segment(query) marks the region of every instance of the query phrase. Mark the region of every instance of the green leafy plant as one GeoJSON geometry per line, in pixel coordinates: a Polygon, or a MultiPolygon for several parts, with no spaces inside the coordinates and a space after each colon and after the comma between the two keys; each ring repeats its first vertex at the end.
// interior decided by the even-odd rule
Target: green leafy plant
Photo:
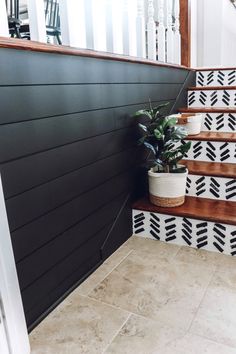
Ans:
{"type": "Polygon", "coordinates": [[[142,132],[142,136],[139,140],[139,144],[144,144],[151,152],[148,158],[148,167],[152,167],[154,172],[163,172],[170,173],[168,172],[181,173],[186,171],[186,167],[177,163],[181,160],[191,147],[191,141],[177,146],[176,143],[180,142],[187,136],[187,132],[184,128],[177,125],[177,119],[163,114],[164,108],[170,103],[163,104],[153,108],[150,101],[150,108],[138,111],[133,115],[137,117],[143,116],[147,117],[147,122],[138,124],[142,132]]]}

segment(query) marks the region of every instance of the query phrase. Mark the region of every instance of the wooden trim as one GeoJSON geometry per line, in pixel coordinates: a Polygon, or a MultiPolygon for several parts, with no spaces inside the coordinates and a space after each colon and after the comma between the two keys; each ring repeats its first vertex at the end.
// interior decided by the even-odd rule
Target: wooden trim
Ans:
{"type": "Polygon", "coordinates": [[[188,112],[191,113],[236,113],[236,108],[216,108],[218,107],[214,108],[209,107],[207,108],[202,107],[198,107],[196,108],[181,108],[180,107],[179,112],[188,113],[188,112]]]}
{"type": "Polygon", "coordinates": [[[186,70],[191,70],[190,68],[183,65],[172,64],[168,64],[151,60],[128,56],[119,55],[110,53],[96,51],[94,50],[80,49],[72,47],[57,45],[48,44],[25,40],[19,39],[0,37],[0,48],[6,48],[32,51],[57,54],[79,56],[118,61],[128,62],[132,63],[149,65],[161,67],[165,67],[186,70]]]}
{"type": "Polygon", "coordinates": [[[191,67],[191,0],[180,0],[180,23],[181,43],[181,64],[187,67],[191,67]]]}
{"type": "Polygon", "coordinates": [[[232,225],[236,225],[236,203],[228,201],[203,198],[186,196],[185,198],[185,202],[183,205],[173,208],[159,207],[151,204],[148,198],[144,198],[139,200],[134,203],[132,207],[137,210],[146,211],[157,213],[191,218],[196,219],[209,221],[223,223],[232,225]]]}
{"type": "Polygon", "coordinates": [[[201,86],[197,87],[189,87],[188,90],[195,91],[201,91],[205,90],[207,91],[224,90],[236,90],[236,86],[201,86]]]}
{"type": "Polygon", "coordinates": [[[186,160],[181,160],[181,164],[183,164],[188,168],[189,174],[195,175],[220,177],[229,178],[236,178],[236,164],[232,163],[226,163],[208,162],[204,161],[186,160]]]}
{"type": "Polygon", "coordinates": [[[198,72],[201,71],[219,71],[232,70],[236,70],[236,67],[224,67],[214,68],[216,67],[212,68],[212,67],[210,68],[194,68],[194,70],[198,72]]]}
{"type": "Polygon", "coordinates": [[[196,135],[188,135],[185,139],[187,140],[206,141],[225,142],[229,142],[227,143],[234,142],[232,143],[236,142],[236,135],[235,133],[213,132],[208,132],[202,131],[200,134],[196,135]]]}

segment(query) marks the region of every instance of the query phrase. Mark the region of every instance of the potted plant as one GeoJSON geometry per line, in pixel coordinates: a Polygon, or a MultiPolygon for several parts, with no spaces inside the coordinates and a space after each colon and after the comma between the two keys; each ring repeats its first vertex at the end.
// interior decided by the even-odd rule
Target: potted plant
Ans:
{"type": "Polygon", "coordinates": [[[186,182],[188,171],[184,165],[179,165],[178,163],[190,149],[191,142],[187,142],[183,144],[181,142],[187,135],[187,131],[182,127],[177,125],[177,117],[166,116],[162,113],[164,108],[169,104],[158,105],[160,106],[153,108],[150,101],[150,109],[144,110],[140,110],[134,114],[137,117],[143,116],[147,118],[143,124],[139,123],[139,126],[142,132],[142,136],[139,140],[139,144],[144,144],[151,152],[147,160],[147,164],[149,169],[148,174],[150,202],[158,206],[167,207],[174,207],[183,204],[185,199],[186,182]]]}

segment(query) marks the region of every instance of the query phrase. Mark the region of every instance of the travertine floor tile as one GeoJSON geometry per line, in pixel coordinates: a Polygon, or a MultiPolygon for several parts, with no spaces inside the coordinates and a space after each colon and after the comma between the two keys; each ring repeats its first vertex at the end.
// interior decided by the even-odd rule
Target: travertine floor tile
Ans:
{"type": "Polygon", "coordinates": [[[220,256],[222,256],[217,253],[211,252],[203,250],[200,250],[189,247],[183,247],[185,246],[181,247],[174,259],[175,262],[182,262],[188,264],[194,264],[195,266],[199,265],[202,266],[211,267],[212,269],[216,269],[218,265],[220,256]]]}
{"type": "Polygon", "coordinates": [[[102,264],[99,268],[84,281],[75,291],[83,295],[86,295],[94,289],[111,271],[126,257],[132,252],[132,250],[124,244],[102,264]]]}
{"type": "Polygon", "coordinates": [[[162,323],[142,318],[138,316],[132,315],[126,323],[105,352],[107,354],[204,354],[235,354],[235,349],[225,346],[195,335],[187,334],[180,330],[170,326],[166,326],[162,323]]]}
{"type": "Polygon", "coordinates": [[[89,294],[93,298],[118,307],[139,315],[154,319],[159,319],[168,324],[175,325],[181,328],[188,329],[202,299],[206,288],[213,274],[213,270],[191,264],[187,266],[183,263],[176,264],[170,260],[164,258],[158,259],[158,256],[145,252],[137,254],[133,251],[120,265],[89,294]]]}
{"type": "Polygon", "coordinates": [[[31,333],[30,338],[32,351],[31,354],[85,354],[102,353],[111,341],[114,336],[128,318],[129,314],[121,310],[116,309],[78,294],[72,294],[55,310],[31,333]]]}
{"type": "Polygon", "coordinates": [[[175,257],[180,248],[180,246],[169,243],[168,244],[164,242],[150,239],[151,238],[147,238],[136,236],[132,236],[126,243],[125,245],[138,254],[141,252],[142,254],[146,252],[149,255],[153,255],[159,258],[166,258],[171,259],[175,257]]]}
{"type": "Polygon", "coordinates": [[[196,334],[202,335],[208,338],[227,345],[235,347],[235,354],[236,352],[236,276],[236,271],[232,271],[231,273],[224,272],[215,274],[207,290],[196,317],[193,322],[190,331],[196,334]]]}

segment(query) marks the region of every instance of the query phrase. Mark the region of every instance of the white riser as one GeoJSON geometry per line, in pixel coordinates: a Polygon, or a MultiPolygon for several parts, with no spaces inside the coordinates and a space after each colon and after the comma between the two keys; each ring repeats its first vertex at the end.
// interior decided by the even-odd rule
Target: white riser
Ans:
{"type": "Polygon", "coordinates": [[[236,86],[236,70],[221,70],[219,71],[203,71],[197,72],[196,78],[196,82],[198,87],[203,86],[236,86]]]}
{"type": "Polygon", "coordinates": [[[236,104],[236,90],[200,90],[190,91],[192,90],[188,91],[188,107],[192,107],[190,108],[197,107],[234,107],[236,104]]]}
{"type": "Polygon", "coordinates": [[[187,178],[187,187],[186,194],[190,196],[213,199],[216,200],[223,200],[236,201],[236,179],[232,179],[219,177],[208,176],[194,175],[189,174],[187,178]]]}
{"type": "Polygon", "coordinates": [[[185,159],[195,160],[200,161],[217,162],[236,163],[236,143],[219,142],[211,141],[192,141],[191,147],[186,156],[185,159]]]}
{"type": "Polygon", "coordinates": [[[208,131],[229,132],[236,132],[236,113],[202,113],[203,115],[202,125],[201,130],[204,131],[208,131]]]}
{"type": "Polygon", "coordinates": [[[213,251],[230,255],[236,255],[236,226],[211,222],[207,221],[162,214],[148,212],[137,210],[133,210],[133,233],[137,235],[172,243],[182,246],[187,246],[204,249],[209,251],[213,251]]]}

